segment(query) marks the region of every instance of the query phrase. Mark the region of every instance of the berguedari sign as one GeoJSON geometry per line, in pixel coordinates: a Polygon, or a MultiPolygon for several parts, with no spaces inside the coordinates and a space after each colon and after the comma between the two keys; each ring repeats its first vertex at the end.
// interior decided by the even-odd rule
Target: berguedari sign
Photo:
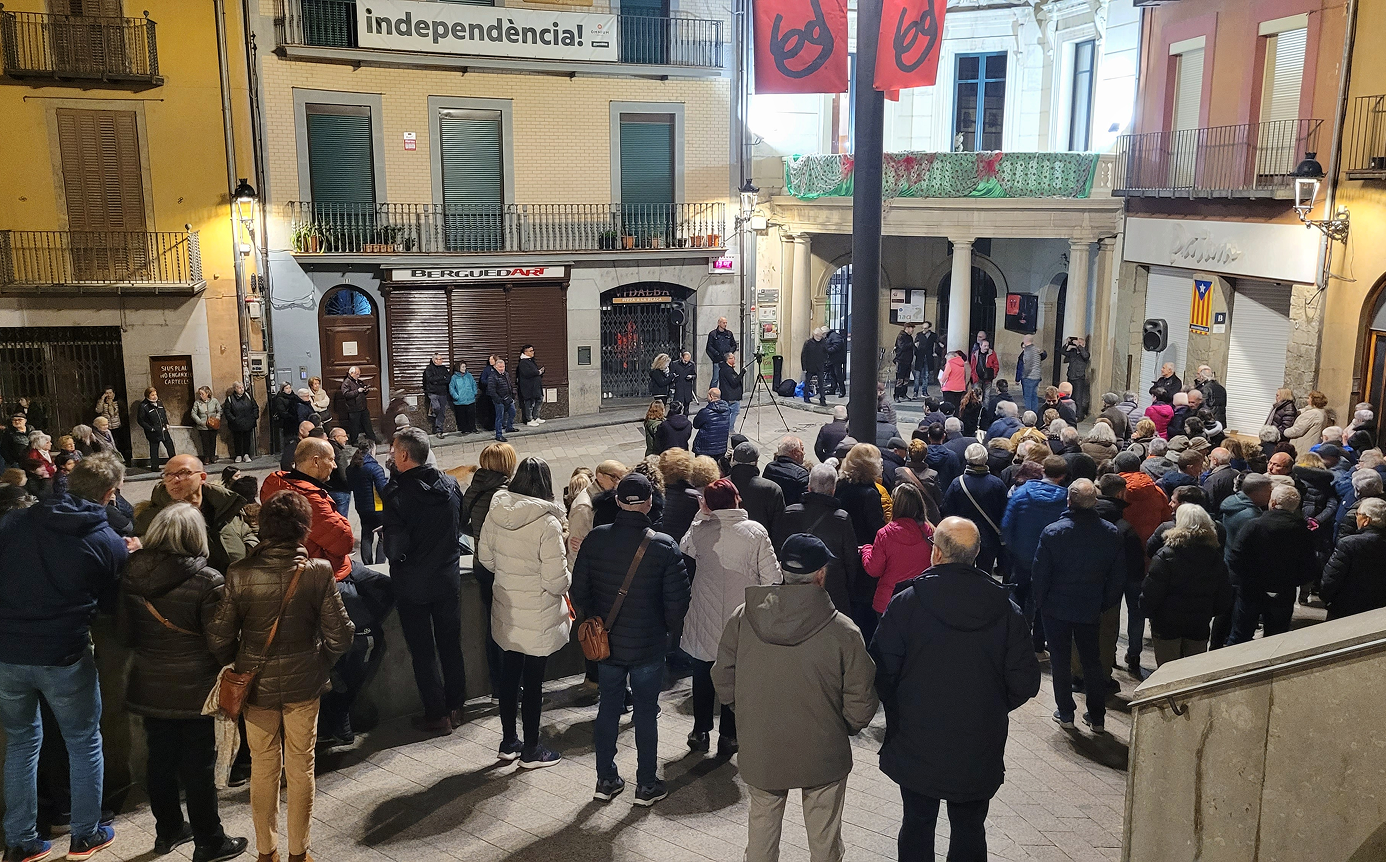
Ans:
{"type": "Polygon", "coordinates": [[[359,47],[404,51],[548,60],[617,61],[617,16],[608,14],[553,12],[407,0],[356,0],[359,47]]]}

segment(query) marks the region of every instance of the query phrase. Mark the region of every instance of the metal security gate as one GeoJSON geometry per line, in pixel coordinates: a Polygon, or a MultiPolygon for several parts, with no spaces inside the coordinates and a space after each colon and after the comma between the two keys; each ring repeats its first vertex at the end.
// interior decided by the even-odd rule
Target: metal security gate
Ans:
{"type": "Polygon", "coordinates": [[[94,407],[106,387],[114,388],[118,400],[128,408],[120,327],[20,327],[0,329],[0,400],[7,411],[20,396],[28,396],[45,419],[47,427],[41,429],[56,434],[66,434],[76,424],[90,424],[95,415],[94,407]]]}
{"type": "Polygon", "coordinates": [[[692,300],[682,301],[691,291],[674,285],[658,284],[637,284],[615,289],[603,294],[601,301],[601,383],[603,400],[649,397],[650,393],[649,371],[654,358],[661,353],[667,353],[675,360],[682,349],[695,350],[689,343],[689,322],[695,319],[692,300]]]}

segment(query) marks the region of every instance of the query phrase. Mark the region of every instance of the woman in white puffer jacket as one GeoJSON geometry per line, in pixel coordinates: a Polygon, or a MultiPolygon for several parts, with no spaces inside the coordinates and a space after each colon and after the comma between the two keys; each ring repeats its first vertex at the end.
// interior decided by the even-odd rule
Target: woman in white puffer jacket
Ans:
{"type": "MultiPolygon", "coordinates": [[[[766,528],[749,518],[734,484],[726,478],[716,480],[704,489],[700,511],[680,543],[681,551],[696,562],[690,606],[686,614],[680,647],[695,661],[693,675],[694,726],[687,743],[694,751],[709,751],[716,697],[710,673],[726,626],[734,611],[746,601],[746,589],[751,586],[779,584],[783,577],[766,528]]],[[[734,713],[725,705],[720,712],[718,755],[726,758],[738,750],[734,713]]]]}
{"type": "Polygon", "coordinates": [[[555,502],[550,466],[539,457],[520,460],[508,487],[496,491],[478,541],[476,560],[495,574],[491,616],[492,636],[503,652],[499,697],[503,736],[499,751],[500,760],[520,760],[520,767],[537,768],[555,765],[560,756],[540,743],[539,729],[546,658],[568,643],[571,625],[565,596],[572,582],[566,558],[566,520],[562,506],[555,502]],[[517,711],[523,712],[523,740],[516,732],[517,711]],[[523,705],[518,703],[523,680],[523,705]]]}

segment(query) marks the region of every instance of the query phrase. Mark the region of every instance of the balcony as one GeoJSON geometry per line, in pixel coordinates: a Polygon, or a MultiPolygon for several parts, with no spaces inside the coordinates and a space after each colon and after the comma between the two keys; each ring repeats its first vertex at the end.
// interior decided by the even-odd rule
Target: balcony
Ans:
{"type": "Polygon", "coordinates": [[[722,249],[726,223],[724,203],[670,204],[517,204],[469,206],[398,203],[366,204],[320,204],[293,201],[285,206],[295,254],[378,255],[617,252],[623,254],[665,249],[722,249]]]}
{"type": "Polygon", "coordinates": [[[1116,148],[1116,181],[1113,193],[1130,197],[1277,199],[1294,199],[1294,170],[1306,151],[1316,151],[1321,119],[1299,119],[1120,136],[1116,148]]]}
{"type": "Polygon", "coordinates": [[[721,75],[725,60],[723,21],[682,16],[653,16],[495,9],[457,4],[400,4],[423,7],[408,34],[395,33],[395,21],[382,17],[358,18],[357,0],[275,0],[275,21],[279,51],[291,58],[360,65],[399,66],[450,69],[487,68],[511,71],[621,75],[706,77],[721,75]],[[520,21],[512,40],[503,39],[507,25],[526,14],[542,15],[543,23],[537,30],[520,21]],[[558,31],[582,34],[585,25],[587,39],[576,38],[582,48],[558,45],[558,31]],[[614,32],[605,40],[592,30],[594,23],[606,28],[614,23],[614,32]],[[361,33],[362,20],[369,20],[370,33],[361,33]],[[424,14],[436,15],[438,20],[424,20],[424,14]]]}
{"type": "MultiPolygon", "coordinates": [[[[1091,192],[1100,154],[1064,152],[902,152],[883,155],[883,198],[1087,198],[1091,192]]],[[[805,201],[825,197],[850,197],[853,192],[853,157],[844,153],[785,157],[784,162],[785,193],[805,201]]]]}
{"type": "Polygon", "coordinates": [[[168,295],[191,296],[204,289],[198,232],[189,230],[183,232],[11,231],[0,231],[0,295],[74,296],[79,295],[168,295]]]}
{"type": "Polygon", "coordinates": [[[1343,166],[1349,180],[1386,180],[1386,95],[1369,95],[1357,97],[1354,101],[1351,124],[1345,137],[1343,166]]]}
{"type": "Polygon", "coordinates": [[[138,89],[161,85],[156,39],[156,23],[147,18],[127,18],[0,11],[0,48],[5,76],[39,86],[68,82],[85,85],[95,81],[138,89]]]}

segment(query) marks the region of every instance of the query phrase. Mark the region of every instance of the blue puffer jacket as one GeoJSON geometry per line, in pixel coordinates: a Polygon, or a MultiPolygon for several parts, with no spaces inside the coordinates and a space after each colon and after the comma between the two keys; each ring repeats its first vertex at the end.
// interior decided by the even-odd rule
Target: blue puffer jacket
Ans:
{"type": "Polygon", "coordinates": [[[1060,519],[1042,532],[1032,571],[1034,602],[1044,615],[1076,623],[1096,623],[1104,610],[1120,603],[1125,583],[1125,553],[1117,528],[1103,519],[1095,510],[1065,510],[1060,519]]]}
{"type": "Polygon", "coordinates": [[[986,435],[986,441],[988,442],[997,437],[1009,438],[1021,429],[1021,423],[1018,418],[1006,416],[996,419],[987,430],[986,435]]]}
{"type": "Polygon", "coordinates": [[[939,488],[947,489],[954,480],[963,473],[963,464],[956,454],[944,444],[929,444],[925,457],[925,463],[938,473],[937,482],[939,488]]]}
{"type": "Polygon", "coordinates": [[[475,403],[478,392],[477,382],[470,372],[457,373],[455,372],[449,380],[449,395],[452,403],[456,405],[467,405],[475,403]]]}
{"type": "Polygon", "coordinates": [[[1041,534],[1045,528],[1060,519],[1066,507],[1066,491],[1064,487],[1039,480],[1030,480],[1015,490],[1007,504],[1001,525],[1004,542],[1014,562],[1024,570],[1029,570],[1033,565],[1041,534]]]}
{"type": "Polygon", "coordinates": [[[383,467],[372,454],[364,450],[358,450],[357,456],[353,457],[352,463],[347,469],[347,480],[354,500],[357,513],[365,522],[378,523],[381,517],[375,506],[375,494],[384,492],[389,480],[383,467]]]}
{"type": "Polygon", "coordinates": [[[706,404],[693,418],[692,426],[699,431],[693,441],[692,450],[695,455],[708,455],[715,458],[725,455],[728,440],[731,432],[732,416],[729,404],[721,400],[706,404]]]}

